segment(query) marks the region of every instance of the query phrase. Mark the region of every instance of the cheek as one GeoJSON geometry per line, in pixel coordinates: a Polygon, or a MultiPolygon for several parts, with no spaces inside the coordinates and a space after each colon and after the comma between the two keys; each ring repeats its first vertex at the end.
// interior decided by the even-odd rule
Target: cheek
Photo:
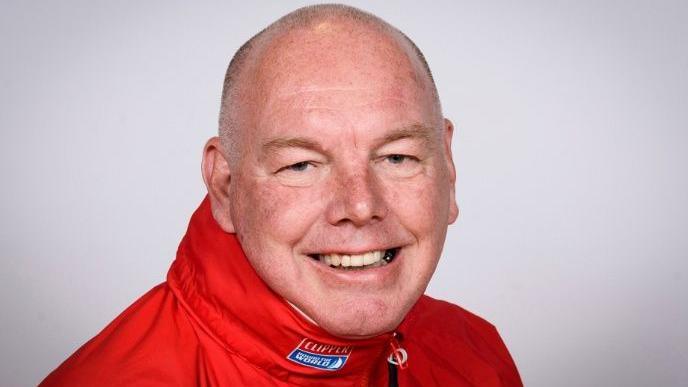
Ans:
{"type": "Polygon", "coordinates": [[[409,250],[410,257],[402,271],[403,282],[409,286],[404,289],[422,292],[429,281],[436,268],[446,236],[448,207],[448,187],[444,187],[441,183],[426,176],[424,181],[418,181],[413,184],[406,184],[395,190],[393,195],[394,211],[404,228],[412,234],[418,243],[415,247],[409,250]]]}
{"type": "Polygon", "coordinates": [[[247,185],[243,183],[246,188],[241,194],[242,208],[242,213],[247,217],[243,223],[245,230],[255,230],[261,234],[253,237],[270,239],[268,242],[295,243],[302,238],[321,211],[318,198],[323,196],[314,193],[312,189],[302,188],[286,187],[279,184],[266,182],[247,185]]]}
{"type": "Polygon", "coordinates": [[[442,220],[447,218],[448,188],[441,184],[440,179],[428,176],[422,178],[412,182],[392,184],[388,189],[388,202],[406,228],[414,233],[417,239],[421,239],[436,236],[437,230],[447,226],[442,220]]]}

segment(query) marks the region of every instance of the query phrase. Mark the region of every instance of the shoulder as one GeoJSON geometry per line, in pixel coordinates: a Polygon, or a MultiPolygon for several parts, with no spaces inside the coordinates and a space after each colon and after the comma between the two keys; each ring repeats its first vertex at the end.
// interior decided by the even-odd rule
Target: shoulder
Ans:
{"type": "MultiPolygon", "coordinates": [[[[416,367],[416,371],[421,373],[420,368],[431,370],[434,376],[441,374],[451,381],[462,380],[464,384],[458,383],[460,385],[520,386],[521,384],[517,369],[509,352],[495,327],[489,322],[459,306],[423,295],[413,308],[401,328],[409,351],[414,351],[417,362],[423,363],[423,367],[416,367]]],[[[409,353],[409,362],[413,368],[412,357],[413,353],[409,353]]]]}
{"type": "Polygon", "coordinates": [[[181,358],[194,354],[197,340],[187,316],[179,307],[173,293],[166,284],[160,284],[142,296],[117,317],[97,335],[86,343],[67,359],[42,382],[40,386],[77,385],[98,385],[105,386],[128,385],[135,381],[153,380],[166,385],[178,384],[169,379],[179,380],[178,376],[184,374],[184,368],[193,363],[181,358]],[[170,370],[175,370],[179,375],[170,375],[170,370]]]}

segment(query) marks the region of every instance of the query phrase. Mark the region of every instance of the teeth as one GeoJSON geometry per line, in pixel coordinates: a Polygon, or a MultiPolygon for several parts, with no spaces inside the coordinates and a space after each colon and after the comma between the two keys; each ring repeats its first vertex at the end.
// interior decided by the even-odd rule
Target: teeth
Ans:
{"type": "Polygon", "coordinates": [[[363,265],[369,265],[377,262],[381,260],[382,252],[380,251],[376,251],[372,252],[369,252],[364,255],[363,260],[363,265]]]}
{"type": "Polygon", "coordinates": [[[319,260],[329,266],[337,267],[355,268],[373,266],[383,266],[390,262],[393,252],[382,250],[377,250],[355,255],[333,254],[319,255],[319,260]]]}

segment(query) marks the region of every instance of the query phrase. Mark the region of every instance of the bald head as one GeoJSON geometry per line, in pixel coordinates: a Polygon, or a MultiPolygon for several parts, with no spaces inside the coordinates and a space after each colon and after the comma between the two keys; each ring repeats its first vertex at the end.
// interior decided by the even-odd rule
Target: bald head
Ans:
{"type": "Polygon", "coordinates": [[[441,120],[441,110],[434,80],[423,54],[411,40],[399,30],[373,15],[352,7],[341,5],[317,5],[301,8],[286,15],[270,25],[250,39],[236,52],[229,65],[224,79],[219,125],[220,138],[231,165],[240,156],[240,150],[237,145],[241,136],[257,124],[253,119],[258,108],[270,98],[270,92],[281,86],[286,88],[282,91],[287,93],[289,82],[307,86],[309,79],[327,76],[331,78],[343,74],[360,78],[365,83],[365,77],[370,77],[360,65],[363,61],[382,70],[376,72],[391,77],[387,82],[394,82],[394,77],[409,76],[425,89],[435,108],[437,117],[441,120]],[[399,74],[405,71],[409,74],[399,74]]]}

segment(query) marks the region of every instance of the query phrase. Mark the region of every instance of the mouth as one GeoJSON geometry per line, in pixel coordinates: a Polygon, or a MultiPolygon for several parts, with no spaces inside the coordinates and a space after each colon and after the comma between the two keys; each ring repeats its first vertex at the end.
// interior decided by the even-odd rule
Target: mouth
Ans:
{"type": "Polygon", "coordinates": [[[334,253],[320,254],[308,254],[310,258],[318,261],[332,268],[343,270],[360,270],[384,266],[392,262],[397,257],[400,247],[388,249],[371,251],[359,254],[334,253]]]}

